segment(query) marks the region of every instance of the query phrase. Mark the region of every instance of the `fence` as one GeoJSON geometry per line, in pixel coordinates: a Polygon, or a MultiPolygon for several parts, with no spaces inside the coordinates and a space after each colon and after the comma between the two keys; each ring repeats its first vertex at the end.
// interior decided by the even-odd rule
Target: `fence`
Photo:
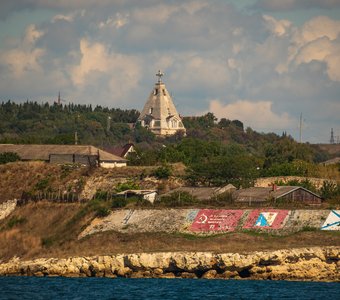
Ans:
{"type": "Polygon", "coordinates": [[[40,192],[33,194],[34,193],[23,192],[20,199],[18,200],[17,201],[17,205],[21,206],[22,205],[28,204],[30,202],[34,202],[47,201],[59,203],[77,203],[75,202],[82,203],[86,201],[80,197],[80,194],[71,192],[64,193],[58,192],[40,192]]]}

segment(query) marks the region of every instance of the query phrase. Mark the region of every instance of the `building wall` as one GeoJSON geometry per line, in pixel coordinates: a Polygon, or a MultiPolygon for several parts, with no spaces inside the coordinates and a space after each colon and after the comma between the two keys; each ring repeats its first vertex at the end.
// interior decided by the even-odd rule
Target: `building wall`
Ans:
{"type": "Polygon", "coordinates": [[[127,166],[126,162],[107,162],[101,161],[100,163],[100,167],[105,168],[112,168],[121,167],[125,167],[127,166]]]}

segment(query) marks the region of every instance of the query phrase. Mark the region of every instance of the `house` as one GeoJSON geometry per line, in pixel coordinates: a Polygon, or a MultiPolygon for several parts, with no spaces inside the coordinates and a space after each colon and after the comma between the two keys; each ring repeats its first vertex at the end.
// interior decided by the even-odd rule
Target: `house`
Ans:
{"type": "Polygon", "coordinates": [[[253,187],[245,189],[241,189],[234,192],[233,195],[235,199],[235,202],[244,203],[265,202],[271,200],[281,200],[289,202],[299,202],[307,204],[321,204],[322,198],[318,195],[302,187],[298,186],[277,186],[273,185],[272,187],[253,187]]]}
{"type": "Polygon", "coordinates": [[[182,193],[183,192],[188,193],[199,200],[205,200],[210,199],[224,193],[230,192],[231,193],[237,189],[233,186],[234,185],[229,184],[223,187],[180,187],[173,190],[167,193],[162,195],[162,196],[169,195],[176,192],[182,193]]]}
{"type": "Polygon", "coordinates": [[[105,151],[112,154],[123,158],[127,158],[130,153],[136,153],[136,151],[134,147],[134,144],[130,143],[129,143],[122,146],[117,146],[109,147],[105,147],[104,150],[105,151]]]}
{"type": "Polygon", "coordinates": [[[13,144],[0,144],[0,153],[9,152],[17,153],[22,161],[45,161],[51,163],[65,164],[66,163],[78,163],[83,165],[98,166],[105,168],[121,167],[126,166],[127,160],[121,157],[112,154],[90,145],[35,145],[13,144]]]}
{"type": "Polygon", "coordinates": [[[155,85],[136,123],[148,129],[156,135],[161,136],[167,136],[172,135],[178,132],[182,132],[185,136],[186,131],[181,118],[176,109],[171,96],[161,79],[164,74],[159,71],[156,75],[158,77],[158,81],[155,85]]]}

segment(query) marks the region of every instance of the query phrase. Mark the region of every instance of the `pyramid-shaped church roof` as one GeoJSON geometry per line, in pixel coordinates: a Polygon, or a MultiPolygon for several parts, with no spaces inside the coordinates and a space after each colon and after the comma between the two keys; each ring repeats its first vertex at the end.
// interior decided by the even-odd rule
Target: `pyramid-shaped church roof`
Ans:
{"type": "Polygon", "coordinates": [[[147,128],[155,134],[164,136],[168,135],[172,135],[179,131],[183,132],[185,135],[185,129],[183,125],[182,120],[176,109],[171,97],[162,80],[162,76],[164,75],[160,70],[156,75],[158,79],[138,119],[138,121],[142,126],[147,128]]]}

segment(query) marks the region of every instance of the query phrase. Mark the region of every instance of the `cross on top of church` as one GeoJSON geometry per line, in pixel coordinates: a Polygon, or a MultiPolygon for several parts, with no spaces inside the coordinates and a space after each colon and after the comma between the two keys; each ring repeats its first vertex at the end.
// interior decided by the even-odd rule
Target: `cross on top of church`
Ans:
{"type": "Polygon", "coordinates": [[[163,73],[159,70],[157,74],[156,75],[158,78],[158,83],[161,83],[162,81],[162,79],[161,79],[163,75],[164,77],[164,73],[163,73]]]}

